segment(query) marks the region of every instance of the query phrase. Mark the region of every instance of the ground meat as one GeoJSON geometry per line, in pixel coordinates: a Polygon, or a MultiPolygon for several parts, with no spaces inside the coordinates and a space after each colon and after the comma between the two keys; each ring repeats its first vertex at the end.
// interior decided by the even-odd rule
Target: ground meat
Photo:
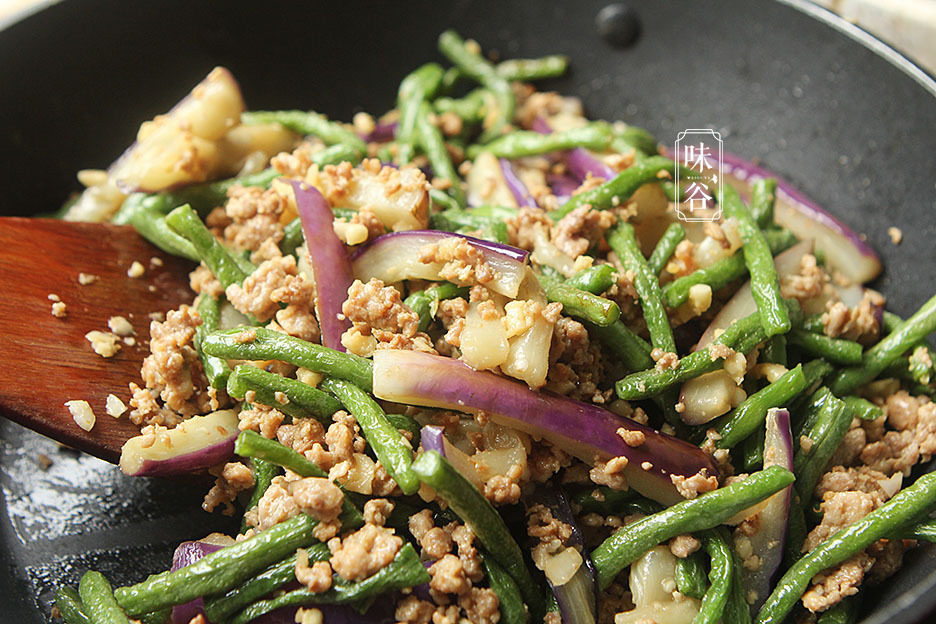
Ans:
{"type": "Polygon", "coordinates": [[[329,523],[337,519],[342,510],[343,496],[342,490],[325,478],[307,477],[289,483],[286,490],[291,495],[302,512],[315,518],[323,523],[329,523]]]}
{"type": "Polygon", "coordinates": [[[384,498],[375,498],[367,501],[364,506],[364,516],[365,522],[379,526],[384,526],[394,508],[395,504],[391,501],[384,498]]]}
{"type": "Polygon", "coordinates": [[[419,543],[426,555],[435,560],[440,558],[451,551],[453,542],[450,534],[441,528],[434,526],[431,510],[425,509],[409,518],[409,531],[419,543]]]}
{"type": "Polygon", "coordinates": [[[277,436],[278,429],[285,418],[285,414],[275,409],[255,406],[253,408],[241,410],[238,415],[239,421],[238,428],[243,431],[248,430],[256,431],[266,438],[271,439],[277,436]]]}
{"type": "Polygon", "coordinates": [[[332,555],[330,562],[332,567],[344,580],[353,581],[367,578],[390,563],[402,546],[402,539],[393,534],[393,530],[367,523],[359,530],[344,538],[334,537],[327,542],[332,555]]]}
{"type": "Polygon", "coordinates": [[[854,419],[851,427],[844,437],[842,441],[831,457],[828,465],[835,466],[849,466],[855,463],[867,443],[867,436],[865,430],[861,425],[860,419],[854,419]]]}
{"type": "Polygon", "coordinates": [[[815,256],[807,254],[802,257],[799,272],[794,275],[781,279],[781,294],[787,298],[795,298],[802,303],[822,294],[826,279],[825,272],[818,266],[815,256]]]}
{"type": "Polygon", "coordinates": [[[506,223],[508,231],[508,241],[511,245],[532,251],[537,240],[541,238],[549,238],[553,223],[543,210],[526,207],[521,207],[518,211],[516,216],[506,219],[506,223]]]}
{"type": "Polygon", "coordinates": [[[533,91],[521,99],[517,108],[516,119],[524,127],[529,128],[536,118],[553,116],[561,112],[566,112],[577,115],[582,115],[582,103],[578,98],[563,96],[555,92],[533,91]]]}
{"type": "Polygon", "coordinates": [[[552,242],[561,250],[573,259],[583,254],[604,240],[605,231],[616,223],[617,219],[613,212],[602,210],[593,210],[590,205],[584,205],[575,209],[557,222],[552,233],[552,242]]]}
{"type": "Polygon", "coordinates": [[[311,282],[300,276],[287,275],[284,280],[283,285],[273,291],[270,296],[272,301],[281,304],[286,304],[286,308],[278,309],[275,313],[275,323],[271,323],[270,328],[310,342],[318,342],[320,337],[320,327],[313,313],[314,299],[314,286],[311,282]]]}
{"type": "MultiPolygon", "coordinates": [[[[333,421],[324,436],[324,441],[327,448],[318,440],[312,441],[312,446],[301,452],[309,459],[327,471],[338,463],[351,460],[354,453],[363,453],[367,441],[360,434],[360,428],[353,416],[342,410],[332,416],[333,421]]],[[[312,438],[303,436],[303,446],[312,438]]],[[[309,423],[309,428],[314,428],[314,424],[309,423]]]]}
{"type": "Polygon", "coordinates": [[[248,316],[252,315],[262,322],[269,321],[280,309],[279,302],[274,293],[278,296],[285,295],[281,289],[286,286],[286,276],[297,276],[296,258],[290,255],[267,260],[261,263],[254,272],[245,279],[242,285],[234,284],[229,285],[225,292],[228,299],[238,311],[248,316]]]}
{"type": "Polygon", "coordinates": [[[453,554],[446,554],[432,565],[428,571],[431,577],[429,587],[437,592],[449,594],[461,594],[471,589],[471,583],[465,575],[461,560],[453,554]]]}
{"type": "Polygon", "coordinates": [[[257,528],[262,531],[291,518],[297,516],[300,512],[299,506],[287,490],[288,483],[284,476],[276,476],[272,481],[258,503],[257,528]]]}
{"type": "Polygon", "coordinates": [[[802,597],[803,605],[812,612],[820,612],[826,610],[846,597],[856,594],[859,586],[866,572],[872,567],[874,559],[862,552],[829,571],[823,572],[815,577],[813,585],[802,597]]]}
{"type": "Polygon", "coordinates": [[[494,475],[484,483],[483,493],[485,497],[495,505],[514,504],[519,501],[521,493],[521,489],[519,485],[516,481],[505,475],[494,475]]]}
{"type": "Polygon", "coordinates": [[[527,512],[527,532],[529,536],[538,540],[531,553],[533,561],[542,568],[544,562],[549,556],[564,550],[572,533],[572,527],[554,517],[549,509],[545,505],[538,504],[529,508],[527,512]]]}
{"type": "Polygon", "coordinates": [[[495,592],[488,588],[479,588],[473,587],[468,591],[458,597],[458,604],[463,609],[467,621],[473,624],[497,624],[500,618],[499,605],[499,600],[495,592]]]}
{"type": "Polygon", "coordinates": [[[628,487],[626,479],[623,473],[628,463],[627,458],[622,456],[613,458],[606,462],[596,461],[589,472],[589,477],[591,481],[598,485],[604,485],[616,490],[626,490],[628,487]]]}
{"type": "Polygon", "coordinates": [[[701,544],[699,540],[689,534],[681,534],[670,540],[669,545],[671,551],[673,555],[679,558],[685,558],[700,549],[701,544]]]}
{"type": "Polygon", "coordinates": [[[451,281],[463,285],[483,285],[491,282],[497,277],[497,273],[486,261],[482,252],[477,248],[469,244],[465,239],[458,237],[446,237],[439,242],[424,245],[419,251],[419,262],[426,264],[441,264],[439,275],[440,279],[451,281]]]}
{"type": "Polygon", "coordinates": [[[902,390],[893,394],[886,399],[884,407],[887,423],[896,430],[886,432],[879,439],[868,444],[861,453],[861,462],[889,476],[898,471],[908,476],[913,465],[921,461],[928,461],[936,451],[936,405],[928,397],[914,397],[902,390]]]}
{"type": "Polygon", "coordinates": [[[397,622],[404,624],[429,624],[432,620],[432,616],[435,609],[435,605],[429,602],[419,599],[416,595],[411,595],[403,598],[397,605],[394,616],[397,622]]]}
{"type": "Polygon", "coordinates": [[[463,567],[464,572],[471,582],[477,582],[482,579],[484,574],[482,561],[479,553],[474,544],[475,535],[472,530],[468,526],[457,523],[450,523],[443,528],[451,534],[452,538],[457,545],[458,555],[463,567]]]}
{"type": "Polygon", "coordinates": [[[352,322],[353,327],[342,336],[342,342],[349,350],[360,355],[368,355],[376,348],[388,348],[409,349],[435,352],[427,335],[418,331],[418,315],[403,303],[400,292],[392,286],[385,286],[380,279],[371,279],[365,284],[356,279],[348,291],[348,299],[343,303],[342,312],[352,322]]]}
{"type": "Polygon", "coordinates": [[[870,344],[876,341],[880,332],[880,326],[877,315],[877,311],[884,303],[884,298],[881,294],[869,289],[865,289],[862,301],[857,305],[851,308],[840,302],[827,302],[826,309],[821,318],[823,325],[823,330],[826,335],[833,338],[842,338],[860,342],[864,344],[870,344]]]}
{"type": "Polygon", "coordinates": [[[324,592],[330,589],[332,585],[332,569],[328,561],[318,561],[309,566],[308,553],[305,549],[298,549],[296,553],[295,573],[296,579],[310,591],[316,593],[324,592]]]}
{"type": "Polygon", "coordinates": [[[232,515],[234,511],[233,501],[240,492],[250,488],[254,485],[254,477],[249,467],[239,462],[230,462],[225,464],[214,485],[205,496],[202,506],[205,511],[211,512],[219,505],[224,505],[225,509],[223,513],[227,515],[232,515]]]}
{"type": "Polygon", "coordinates": [[[131,411],[129,415],[131,422],[138,425],[158,425],[172,428],[182,421],[181,415],[158,404],[150,389],[141,387],[132,381],[129,385],[132,396],[130,400],[131,411]]]}
{"type": "Polygon", "coordinates": [[[170,311],[164,322],[152,321],[150,327],[150,354],[143,361],[141,374],[146,387],[159,394],[166,407],[187,417],[200,413],[207,405],[207,395],[197,390],[207,387],[207,380],[204,376],[193,342],[196,329],[202,322],[194,308],[184,305],[177,310],[170,311]]]}
{"type": "Polygon", "coordinates": [[[856,491],[871,495],[875,509],[883,504],[901,487],[901,477],[889,478],[884,474],[865,466],[861,466],[857,468],[848,468],[838,465],[831,470],[823,474],[815,490],[815,497],[821,500],[836,493],[842,493],[850,491],[856,491]]]}
{"type": "Polygon", "coordinates": [[[683,240],[677,246],[672,257],[665,267],[665,271],[674,277],[680,277],[691,274],[698,268],[694,260],[694,249],[695,245],[689,240],[683,240]]]}
{"type": "Polygon", "coordinates": [[[228,190],[228,201],[225,207],[225,212],[231,223],[224,228],[224,240],[238,249],[256,250],[267,240],[277,243],[283,238],[283,226],[280,218],[287,206],[287,199],[273,188],[249,187],[235,185],[228,190]]]}
{"type": "Polygon", "coordinates": [[[527,460],[531,480],[540,483],[544,483],[562,468],[570,466],[572,462],[571,456],[563,450],[544,439],[539,441],[533,441],[527,460]]]}
{"type": "Polygon", "coordinates": [[[358,211],[350,218],[350,223],[363,225],[367,230],[367,240],[372,240],[386,233],[386,229],[383,223],[379,220],[374,212],[365,208],[358,211]]]}
{"type": "Polygon", "coordinates": [[[547,387],[550,391],[584,401],[604,402],[605,397],[599,390],[598,384],[605,372],[605,365],[599,344],[591,342],[587,331],[581,322],[566,317],[560,317],[555,324],[550,349],[550,365],[547,375],[547,387]]]}
{"type": "Polygon", "coordinates": [[[699,494],[714,490],[718,487],[718,481],[716,477],[705,475],[704,471],[688,477],[681,475],[671,475],[670,478],[680,495],[687,499],[695,499],[699,494]]]}
{"type": "Polygon", "coordinates": [[[291,153],[283,152],[273,157],[270,162],[271,167],[283,176],[293,178],[303,178],[306,174],[312,165],[312,156],[317,149],[321,149],[321,142],[317,145],[307,141],[299,144],[291,153]]]}

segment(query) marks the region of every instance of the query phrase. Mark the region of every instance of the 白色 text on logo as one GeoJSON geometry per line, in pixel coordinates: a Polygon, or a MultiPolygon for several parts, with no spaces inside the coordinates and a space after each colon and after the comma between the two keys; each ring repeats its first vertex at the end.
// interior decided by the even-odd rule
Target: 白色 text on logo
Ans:
{"type": "Polygon", "coordinates": [[[674,155],[675,207],[678,219],[689,222],[717,221],[721,215],[723,155],[723,144],[720,133],[712,129],[688,129],[679,133],[676,139],[674,155]]]}

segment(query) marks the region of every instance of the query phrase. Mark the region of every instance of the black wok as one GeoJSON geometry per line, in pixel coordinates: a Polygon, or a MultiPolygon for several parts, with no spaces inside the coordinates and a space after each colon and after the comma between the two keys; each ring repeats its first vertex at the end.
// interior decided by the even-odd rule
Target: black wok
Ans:
{"type": "MultiPolygon", "coordinates": [[[[73,173],[84,167],[104,167],[131,141],[140,120],[166,110],[214,65],[222,64],[234,71],[252,108],[312,108],[344,120],[360,109],[380,113],[392,105],[399,80],[414,66],[434,56],[437,33],[450,26],[509,57],[561,52],[572,57],[572,74],[551,86],[582,96],[592,117],[624,120],[647,128],[668,144],[682,128],[713,127],[725,133],[726,150],[763,162],[867,237],[884,258],[885,272],[877,283],[894,311],[906,315],[936,290],[936,190],[936,86],[924,74],[844,22],[804,4],[745,0],[632,2],[643,22],[639,43],[627,49],[612,49],[597,36],[593,18],[605,2],[582,0],[564,3],[482,1],[381,3],[365,2],[123,2],[119,0],[71,0],[52,6],[0,32],[0,184],[3,214],[34,214],[53,210],[77,186],[73,173]],[[891,224],[904,230],[904,243],[894,247],[885,232],[891,224]]],[[[229,519],[205,514],[197,507],[204,487],[122,477],[114,467],[60,448],[56,444],[0,419],[0,621],[26,623],[47,621],[52,589],[63,581],[73,585],[89,565],[104,571],[115,583],[130,582],[167,567],[176,543],[233,527],[229,519]],[[55,463],[47,470],[39,469],[38,454],[48,455],[55,463]]],[[[865,622],[922,622],[936,603],[936,550],[926,546],[910,553],[902,570],[866,600],[865,622]]]]}

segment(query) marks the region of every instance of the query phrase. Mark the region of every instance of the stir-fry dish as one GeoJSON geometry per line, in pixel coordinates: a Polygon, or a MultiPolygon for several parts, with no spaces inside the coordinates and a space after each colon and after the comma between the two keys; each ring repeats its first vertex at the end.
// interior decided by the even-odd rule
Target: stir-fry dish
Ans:
{"type": "MultiPolygon", "coordinates": [[[[476,43],[446,31],[438,43],[451,68],[428,62],[402,79],[395,108],[379,118],[360,112],[347,124],[304,111],[248,111],[229,72],[217,68],[170,112],[142,125],[136,142],[107,170],[79,174],[87,189],[66,207],[64,218],[128,224],[161,249],[192,260],[193,301],[154,319],[140,381],[116,389],[106,411],[142,427],[123,449],[120,467],[127,475],[156,476],[208,471],[216,480],[204,498],[205,511],[243,516],[239,535],[214,534],[179,546],[171,569],[116,589],[95,570],[57,593],[57,612],[68,624],[350,622],[517,624],[846,622],[855,620],[865,589],[893,575],[906,551],[936,535],[936,474],[922,474],[936,448],[935,357],[925,339],[936,327],[936,297],[905,320],[884,310],[885,296],[863,286],[881,270],[878,258],[862,239],[769,172],[727,155],[722,204],[710,204],[711,222],[681,222],[673,206],[686,190],[673,184],[676,164],[648,132],[625,124],[588,120],[577,98],[537,90],[529,83],[565,73],[565,57],[491,62],[476,43]]],[[[101,356],[121,347],[116,332],[101,356]]]]}

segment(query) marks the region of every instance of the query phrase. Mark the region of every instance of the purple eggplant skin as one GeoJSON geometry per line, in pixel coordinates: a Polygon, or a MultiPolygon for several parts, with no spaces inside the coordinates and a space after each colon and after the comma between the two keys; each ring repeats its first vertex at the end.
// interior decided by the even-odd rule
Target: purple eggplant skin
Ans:
{"type": "MultiPolygon", "coordinates": [[[[207,555],[220,550],[223,546],[214,543],[202,541],[191,541],[180,544],[174,552],[171,570],[174,571],[192,564],[207,555]]],[[[187,624],[199,614],[204,614],[203,598],[198,598],[187,603],[173,607],[170,620],[171,624],[187,624]]]]}

